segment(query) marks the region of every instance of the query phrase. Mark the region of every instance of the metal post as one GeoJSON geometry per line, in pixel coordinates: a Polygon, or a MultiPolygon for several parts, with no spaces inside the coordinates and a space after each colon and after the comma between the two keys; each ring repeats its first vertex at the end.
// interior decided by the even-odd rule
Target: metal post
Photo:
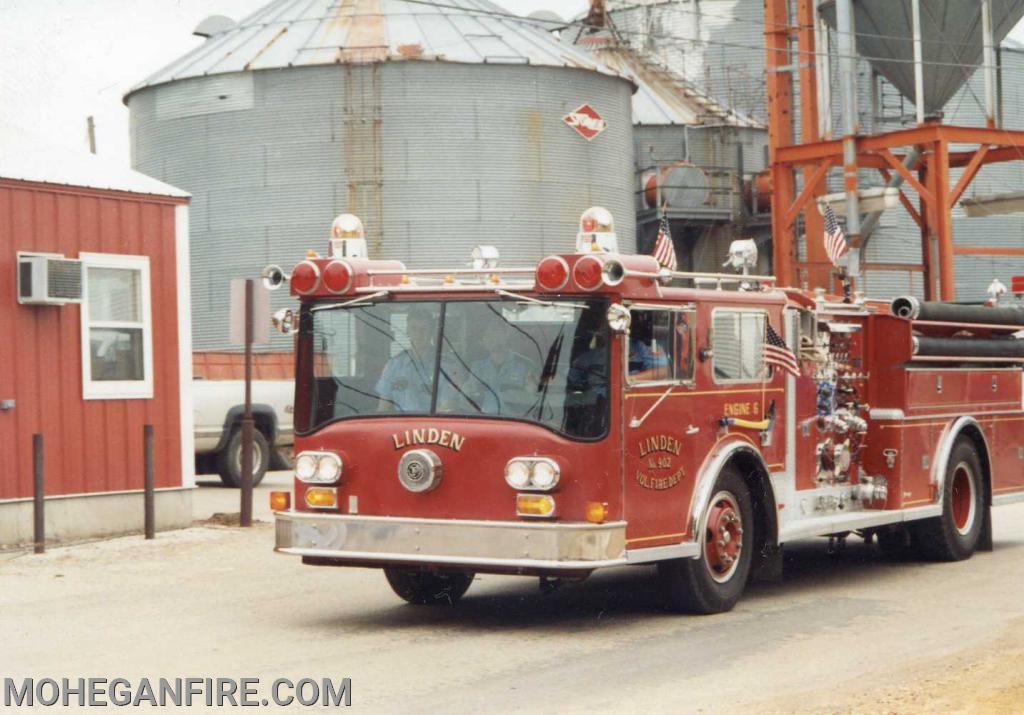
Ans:
{"type": "Polygon", "coordinates": [[[912,0],[912,25],[914,65],[916,118],[919,125],[923,124],[925,120],[923,68],[920,10],[920,0],[912,0]]]}
{"type": "Polygon", "coordinates": [[[143,431],[144,443],[144,533],[147,540],[155,538],[155,503],[154,460],[153,456],[154,442],[154,429],[152,424],[146,424],[143,431]]]}
{"type": "Polygon", "coordinates": [[[34,553],[40,554],[45,552],[44,490],[43,471],[43,435],[34,433],[33,441],[34,508],[33,512],[34,522],[34,553]]]}
{"type": "Polygon", "coordinates": [[[253,312],[253,280],[248,278],[245,282],[245,401],[242,422],[241,488],[240,527],[250,527],[252,522],[253,483],[253,436],[254,424],[252,414],[252,397],[251,393],[252,377],[253,312]]]}
{"type": "Polygon", "coordinates": [[[991,0],[982,0],[982,16],[984,52],[983,57],[985,96],[986,124],[990,128],[996,127],[995,61],[992,24],[991,0]]]}
{"type": "Polygon", "coordinates": [[[857,94],[855,35],[852,0],[837,0],[837,41],[839,56],[841,94],[844,123],[843,151],[844,173],[844,187],[847,205],[846,216],[846,231],[851,247],[848,259],[848,272],[851,277],[859,276],[860,237],[861,231],[858,186],[858,174],[856,136],[859,132],[859,118],[857,94]]]}
{"type": "Polygon", "coordinates": [[[819,64],[818,69],[819,103],[819,133],[823,139],[831,139],[833,130],[832,121],[831,64],[829,36],[827,23],[817,14],[817,9],[815,5],[816,25],[816,59],[819,64]]]}

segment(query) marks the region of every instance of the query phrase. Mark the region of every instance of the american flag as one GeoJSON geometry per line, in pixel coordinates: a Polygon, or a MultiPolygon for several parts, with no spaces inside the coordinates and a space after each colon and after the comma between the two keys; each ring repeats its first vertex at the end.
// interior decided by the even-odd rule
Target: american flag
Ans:
{"type": "Polygon", "coordinates": [[[674,272],[677,268],[677,260],[670,232],[669,222],[667,217],[662,217],[655,243],[653,254],[658,263],[674,272]]]}
{"type": "Polygon", "coordinates": [[[839,259],[847,253],[849,249],[845,236],[839,224],[831,207],[827,203],[825,209],[824,240],[824,244],[826,252],[832,264],[837,266],[839,259]]]}
{"type": "Polygon", "coordinates": [[[795,377],[799,377],[800,373],[797,359],[793,352],[787,347],[785,341],[773,328],[769,322],[766,327],[766,338],[763,351],[763,357],[765,364],[776,365],[795,377]]]}

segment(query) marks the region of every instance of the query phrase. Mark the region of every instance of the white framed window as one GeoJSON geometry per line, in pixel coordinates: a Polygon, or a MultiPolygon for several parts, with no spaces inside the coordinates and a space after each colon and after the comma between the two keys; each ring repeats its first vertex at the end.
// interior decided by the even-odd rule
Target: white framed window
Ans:
{"type": "Polygon", "coordinates": [[[729,309],[715,309],[712,314],[712,370],[714,382],[718,384],[765,381],[771,377],[770,369],[766,370],[763,355],[765,336],[766,312],[757,310],[729,309]]]}
{"type": "Polygon", "coordinates": [[[81,332],[84,399],[144,399],[153,397],[152,334],[149,257],[95,253],[81,253],[79,257],[83,263],[83,300],[81,306],[81,332]]]}

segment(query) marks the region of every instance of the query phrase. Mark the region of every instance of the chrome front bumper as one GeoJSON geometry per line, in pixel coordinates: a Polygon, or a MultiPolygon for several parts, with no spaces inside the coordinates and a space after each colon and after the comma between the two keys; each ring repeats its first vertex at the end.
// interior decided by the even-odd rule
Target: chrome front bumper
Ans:
{"type": "Polygon", "coordinates": [[[276,513],[276,551],[305,557],[314,562],[345,565],[426,564],[508,572],[585,571],[628,563],[625,546],[626,522],[601,524],[450,520],[319,514],[289,511],[276,513]]]}

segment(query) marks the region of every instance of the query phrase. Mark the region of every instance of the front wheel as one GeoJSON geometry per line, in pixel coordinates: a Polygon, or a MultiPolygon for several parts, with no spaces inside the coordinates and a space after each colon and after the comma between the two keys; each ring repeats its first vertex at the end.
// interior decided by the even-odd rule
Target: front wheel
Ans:
{"type": "MultiPolygon", "coordinates": [[[[242,428],[234,429],[226,445],[218,454],[217,459],[219,476],[225,486],[236,488],[241,486],[242,458],[242,428]]],[[[269,467],[270,450],[266,437],[259,431],[254,428],[253,433],[252,458],[252,486],[256,487],[263,479],[269,467]]]]}
{"type": "Polygon", "coordinates": [[[977,547],[982,533],[985,505],[981,461],[974,446],[969,440],[961,439],[955,444],[950,456],[943,484],[942,516],[920,521],[914,525],[915,537],[924,555],[934,560],[945,561],[965,560],[973,554],[977,547]]]}
{"type": "Polygon", "coordinates": [[[725,612],[734,608],[744,590],[751,566],[754,519],[749,489],[740,474],[731,466],[723,470],[716,482],[712,497],[699,523],[701,555],[698,559],[677,559],[659,562],[658,571],[663,594],[669,608],[675,611],[702,614],[725,612]]]}
{"type": "Polygon", "coordinates": [[[404,600],[415,605],[452,605],[462,597],[471,585],[474,574],[448,571],[433,572],[417,570],[388,568],[384,570],[387,581],[396,594],[404,600]]]}

